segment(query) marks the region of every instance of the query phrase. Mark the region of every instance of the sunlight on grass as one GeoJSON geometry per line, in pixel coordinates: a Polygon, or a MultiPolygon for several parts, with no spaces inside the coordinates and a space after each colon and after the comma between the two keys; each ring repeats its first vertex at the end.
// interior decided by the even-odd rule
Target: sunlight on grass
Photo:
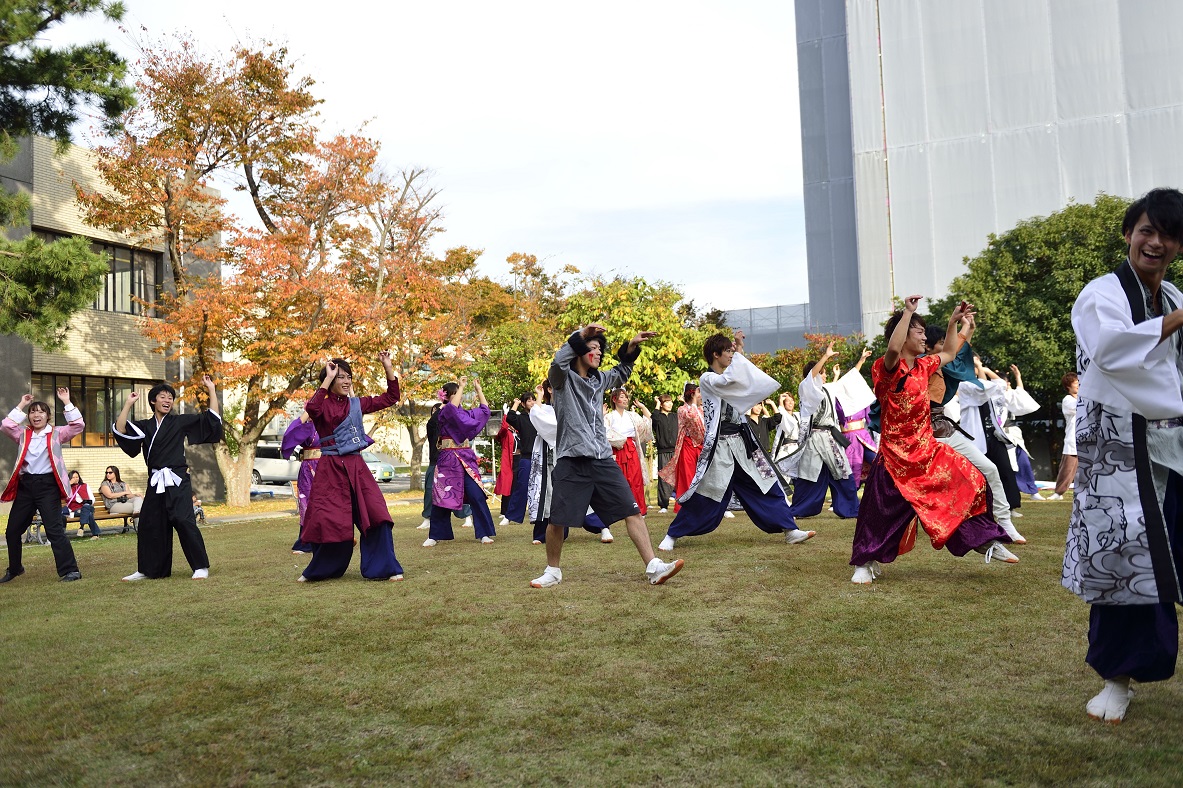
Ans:
{"type": "MultiPolygon", "coordinates": [[[[417,506],[391,506],[405,583],[363,582],[355,564],[343,580],[317,584],[295,583],[308,557],[290,554],[295,518],[216,524],[203,530],[212,560],[210,581],[193,581],[178,548],[172,579],[120,584],[136,563],[134,535],[74,543],[84,581],[58,584],[48,547],[27,549],[26,575],[0,588],[0,657],[7,681],[2,700],[0,784],[389,784],[395,782],[501,784],[896,784],[967,783],[1177,784],[1183,757],[1183,688],[1178,680],[1140,686],[1125,724],[1110,727],[1087,719],[1083,704],[1101,685],[1083,661],[1088,608],[1058,586],[1068,504],[1031,503],[1018,525],[1030,541],[1014,566],[953,557],[921,543],[868,588],[849,583],[852,523],[827,515],[807,521],[820,534],[809,543],[792,547],[757,530],[741,515],[710,535],[678,543],[687,568],[665,586],[650,587],[626,537],[606,546],[582,531],[573,532],[564,552],[564,583],[546,591],[527,587],[546,562],[525,524],[501,528],[495,545],[481,546],[459,527],[456,541],[422,549],[417,506]]],[[[671,516],[648,518],[655,543],[671,516]]]]}

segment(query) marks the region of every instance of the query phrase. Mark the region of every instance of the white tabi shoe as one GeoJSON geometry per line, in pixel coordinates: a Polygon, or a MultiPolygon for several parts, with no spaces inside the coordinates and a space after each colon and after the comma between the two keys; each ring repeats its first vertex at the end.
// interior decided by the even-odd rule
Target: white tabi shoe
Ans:
{"type": "Polygon", "coordinates": [[[474,528],[472,518],[473,517],[469,516],[464,521],[460,527],[467,528],[474,528]]]}
{"type": "Polygon", "coordinates": [[[1064,500],[1064,496],[1062,494],[1054,493],[1051,495],[1046,497],[1045,500],[1056,501],[1064,500]]]}
{"type": "Polygon", "coordinates": [[[484,545],[494,544],[494,540],[492,537],[486,536],[481,538],[480,542],[484,545]]]}
{"type": "Polygon", "coordinates": [[[138,571],[136,571],[130,575],[123,577],[122,580],[124,582],[133,582],[142,580],[147,579],[147,575],[144,574],[138,571]]]}
{"type": "Polygon", "coordinates": [[[1030,500],[1035,501],[1045,501],[1049,499],[1040,494],[1042,493],[1038,492],[1033,493],[1029,495],[1030,500]]]}
{"type": "Polygon", "coordinates": [[[651,584],[658,585],[662,584],[667,580],[679,572],[683,566],[684,562],[681,558],[670,563],[664,562],[655,557],[651,560],[646,569],[646,574],[651,584]]]}
{"type": "Polygon", "coordinates": [[[202,568],[194,571],[191,579],[208,579],[209,575],[209,568],[202,568]]]}
{"type": "Polygon", "coordinates": [[[666,552],[672,551],[675,547],[676,539],[667,534],[659,544],[657,549],[666,552]]]}
{"type": "Polygon", "coordinates": [[[1020,559],[1012,553],[1000,542],[993,540],[988,543],[974,549],[985,556],[985,563],[989,564],[993,559],[1007,563],[1018,563],[1020,559]]]}
{"type": "Polygon", "coordinates": [[[508,518],[504,516],[502,516],[498,524],[500,526],[504,526],[508,524],[509,522],[508,518]]]}
{"type": "Polygon", "coordinates": [[[429,538],[424,541],[425,542],[421,545],[428,548],[436,546],[438,544],[437,540],[429,538]]]}
{"type": "Polygon", "coordinates": [[[531,581],[530,585],[534,588],[545,588],[555,586],[562,582],[562,573],[560,568],[548,566],[541,576],[531,581]]]}
{"type": "Polygon", "coordinates": [[[1027,543],[1027,541],[1010,522],[999,522],[1004,531],[1014,544],[1023,545],[1027,543]]]}
{"type": "Polygon", "coordinates": [[[1113,724],[1121,723],[1127,710],[1134,691],[1129,685],[1129,676],[1117,679],[1107,680],[1101,692],[1090,700],[1086,706],[1087,713],[1092,718],[1113,724]]]}
{"type": "Polygon", "coordinates": [[[430,519],[424,519],[422,523],[416,527],[418,528],[416,529],[423,530],[429,529],[430,525],[430,519]]]}
{"type": "Polygon", "coordinates": [[[1024,517],[1023,512],[1016,510],[1011,510],[1010,514],[1012,518],[1020,518],[1024,517]]]}
{"type": "Polygon", "coordinates": [[[735,516],[734,513],[728,510],[724,512],[724,518],[729,519],[734,519],[735,516]]]}
{"type": "Polygon", "coordinates": [[[659,513],[663,514],[667,513],[667,508],[660,508],[659,511],[659,513]]]}
{"type": "Polygon", "coordinates": [[[871,564],[867,563],[856,568],[851,579],[851,583],[872,585],[874,578],[874,574],[871,568],[871,564]]]}
{"type": "Polygon", "coordinates": [[[533,545],[540,545],[544,543],[540,540],[535,539],[531,541],[533,545]]]}
{"type": "Polygon", "coordinates": [[[606,527],[601,530],[600,536],[600,540],[602,543],[609,544],[613,542],[614,538],[612,534],[609,529],[606,527]]]}
{"type": "Polygon", "coordinates": [[[785,540],[787,544],[797,544],[802,543],[812,538],[816,535],[816,531],[805,531],[801,529],[793,529],[785,532],[785,540]]]}

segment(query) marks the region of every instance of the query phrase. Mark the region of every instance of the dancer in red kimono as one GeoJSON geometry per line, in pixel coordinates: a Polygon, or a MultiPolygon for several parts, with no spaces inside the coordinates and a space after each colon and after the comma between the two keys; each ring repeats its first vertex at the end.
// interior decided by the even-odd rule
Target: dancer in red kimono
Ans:
{"type": "Polygon", "coordinates": [[[1019,561],[1002,543],[1011,540],[992,516],[985,477],[965,458],[933,436],[929,408],[928,379],[954,358],[963,341],[957,323],[972,312],[972,305],[962,304],[951,315],[942,352],[925,356],[925,321],[914,313],[921,296],[910,296],[905,302],[905,309],[894,314],[886,325],[887,353],[872,366],[872,380],[882,409],[880,451],[868,474],[856,524],[851,565],[857,567],[851,582],[869,585],[880,572],[880,564],[888,563],[914,547],[917,521],[929,536],[934,549],[944,548],[960,557],[973,550],[1008,563],[1019,561]]]}
{"type": "Polygon", "coordinates": [[[392,538],[392,519],[385,501],[360,452],[374,442],[365,433],[361,416],[398,404],[399,382],[387,350],[378,354],[387,378],[387,392],[377,397],[352,397],[352,369],[344,359],[331,359],[320,373],[321,385],[305,406],[319,435],[321,449],[300,539],[314,546],[313,558],[298,580],[317,581],[344,576],[352,557],[354,523],[360,532],[361,574],[367,581],[403,580],[403,571],[395,555],[392,538]]]}
{"type": "Polygon", "coordinates": [[[673,455],[659,476],[675,488],[674,511],[679,511],[680,505],[677,501],[689,488],[695,475],[705,436],[705,426],[701,406],[701,395],[696,384],[687,382],[684,389],[683,398],[684,404],[680,406],[677,413],[678,423],[678,436],[673,455]]]}
{"type": "Polygon", "coordinates": [[[643,516],[647,514],[645,495],[648,478],[645,469],[646,460],[642,447],[653,439],[651,413],[642,403],[636,402],[642,414],[629,410],[631,397],[622,387],[611,391],[610,401],[613,407],[604,416],[607,437],[612,449],[614,458],[621,469],[643,516]]]}

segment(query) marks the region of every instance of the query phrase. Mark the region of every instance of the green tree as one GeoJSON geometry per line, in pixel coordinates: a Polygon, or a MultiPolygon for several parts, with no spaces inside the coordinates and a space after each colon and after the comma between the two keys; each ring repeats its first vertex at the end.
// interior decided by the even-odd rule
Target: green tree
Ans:
{"type": "Polygon", "coordinates": [[[650,406],[655,395],[681,393],[683,384],[706,368],[700,354],[707,327],[687,327],[677,312],[683,294],[672,284],[661,281],[650,283],[640,277],[630,278],[618,277],[611,280],[592,278],[582,289],[568,297],[565,308],[559,319],[559,324],[565,335],[576,328],[589,323],[599,323],[607,329],[610,347],[602,363],[604,370],[616,365],[615,354],[620,345],[642,331],[656,331],[658,336],[646,343],[628,384],[634,395],[650,406]],[[698,370],[691,374],[686,367],[698,370]]]}
{"type": "MultiPolygon", "coordinates": [[[[1011,363],[1020,367],[1026,388],[1041,402],[1058,401],[1061,395],[1060,377],[1075,369],[1075,339],[1070,320],[1072,305],[1086,283],[1114,269],[1126,257],[1127,247],[1119,229],[1129,200],[1101,194],[1093,204],[1073,204],[1046,217],[1031,218],[1000,235],[990,235],[985,250],[966,262],[967,271],[951,283],[948,295],[927,305],[933,320],[942,325],[958,301],[967,300],[978,308],[978,325],[972,344],[985,363],[1003,374],[1011,363]]],[[[1171,280],[1178,275],[1181,264],[1177,262],[1167,274],[1171,280]]]]}
{"type": "MultiPolygon", "coordinates": [[[[126,63],[103,42],[54,49],[37,43],[38,36],[66,19],[98,12],[115,21],[122,17],[123,5],[99,0],[9,0],[0,6],[0,164],[10,161],[19,151],[19,138],[31,135],[51,136],[64,146],[70,141],[70,131],[85,106],[95,107],[109,129],[133,102],[133,90],[124,83],[126,63]]],[[[70,316],[92,302],[100,290],[107,267],[103,257],[92,252],[84,238],[71,238],[48,244],[31,235],[16,243],[0,235],[0,333],[14,333],[51,351],[62,346],[70,316]]],[[[27,195],[10,193],[0,188],[0,231],[26,226],[29,207],[27,195]]]]}

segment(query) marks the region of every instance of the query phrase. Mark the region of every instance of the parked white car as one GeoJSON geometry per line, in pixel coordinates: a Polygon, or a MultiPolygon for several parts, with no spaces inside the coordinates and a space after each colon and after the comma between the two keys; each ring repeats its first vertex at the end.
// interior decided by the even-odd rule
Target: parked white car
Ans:
{"type": "Polygon", "coordinates": [[[259,443],[256,448],[256,453],[251,476],[252,485],[274,482],[279,483],[286,483],[297,479],[300,467],[300,461],[281,457],[281,445],[259,443]]]}

